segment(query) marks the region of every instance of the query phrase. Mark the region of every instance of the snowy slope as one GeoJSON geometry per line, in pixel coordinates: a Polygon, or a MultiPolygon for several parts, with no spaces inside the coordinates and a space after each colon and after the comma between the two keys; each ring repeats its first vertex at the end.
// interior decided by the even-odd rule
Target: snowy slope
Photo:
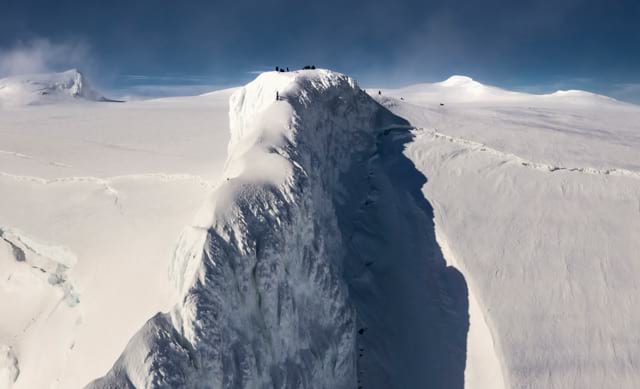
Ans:
{"type": "Polygon", "coordinates": [[[590,168],[601,171],[614,169],[635,171],[640,169],[637,159],[637,152],[640,142],[637,117],[638,107],[602,96],[580,91],[558,92],[546,95],[530,95],[502,90],[484,85],[465,77],[455,76],[441,83],[421,85],[398,90],[383,91],[380,101],[416,126],[441,131],[448,135],[484,144],[499,151],[511,153],[525,159],[553,168],[590,168]]]}
{"type": "Polygon", "coordinates": [[[175,290],[167,275],[172,253],[181,230],[191,220],[223,168],[228,140],[228,100],[230,91],[203,96],[117,104],[55,104],[8,108],[0,114],[0,253],[0,353],[0,388],[79,388],[107,371],[135,332],[153,313],[170,308],[175,302],[175,290]],[[72,305],[66,295],[72,290],[77,299],[72,305]]]}
{"type": "Polygon", "coordinates": [[[72,69],[67,71],[59,73],[50,73],[16,76],[0,79],[0,108],[5,107],[14,107],[27,105],[44,104],[67,102],[72,100],[95,101],[110,101],[91,87],[82,73],[75,69],[72,69]]]}
{"type": "Polygon", "coordinates": [[[635,388],[640,380],[640,337],[635,329],[640,325],[639,303],[640,239],[640,108],[584,92],[555,93],[550,95],[514,94],[455,77],[455,81],[384,92],[378,101],[414,124],[413,139],[405,153],[429,179],[422,192],[434,206],[436,226],[446,259],[460,267],[470,287],[470,327],[466,376],[467,387],[558,388],[635,388]]]}

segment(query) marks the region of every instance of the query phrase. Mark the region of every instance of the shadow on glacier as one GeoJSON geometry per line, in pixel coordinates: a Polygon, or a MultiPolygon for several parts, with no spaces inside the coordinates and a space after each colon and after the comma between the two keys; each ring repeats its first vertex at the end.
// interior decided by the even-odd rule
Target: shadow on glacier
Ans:
{"type": "MultiPolygon", "coordinates": [[[[378,135],[377,150],[368,160],[353,168],[341,178],[349,200],[339,200],[338,217],[347,248],[344,264],[345,276],[358,318],[358,384],[362,389],[383,388],[438,388],[455,389],[464,387],[464,372],[466,360],[466,342],[469,325],[467,284],[462,274],[452,266],[447,266],[435,237],[433,209],[420,190],[428,180],[403,153],[406,144],[413,140],[408,125],[387,129],[378,135]]],[[[391,115],[387,110],[383,115],[391,115]]]]}

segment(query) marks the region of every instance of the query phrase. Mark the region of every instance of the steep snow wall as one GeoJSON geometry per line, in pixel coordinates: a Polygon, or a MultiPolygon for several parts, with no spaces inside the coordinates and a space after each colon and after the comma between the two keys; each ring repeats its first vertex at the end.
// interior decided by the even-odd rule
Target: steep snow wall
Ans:
{"type": "Polygon", "coordinates": [[[178,245],[171,273],[183,298],[171,313],[154,316],[134,338],[108,376],[93,383],[91,387],[285,387],[308,386],[314,381],[321,387],[347,386],[353,383],[355,364],[351,350],[355,348],[355,321],[353,309],[347,304],[346,286],[340,280],[340,240],[328,192],[336,185],[338,172],[348,162],[349,144],[359,144],[363,151],[372,146],[362,130],[373,128],[376,106],[366,99],[348,78],[327,73],[319,77],[267,74],[232,95],[230,115],[231,137],[225,178],[212,195],[210,204],[201,211],[201,220],[185,231],[178,245]],[[351,104],[338,104],[341,94],[348,94],[351,104]],[[319,99],[323,100],[322,109],[308,108],[319,99]],[[342,122],[345,110],[351,110],[350,121],[342,122]],[[342,115],[331,115],[324,109],[341,111],[342,115]],[[344,142],[349,137],[364,139],[354,142],[344,142]],[[282,98],[276,102],[276,90],[282,98]]]}

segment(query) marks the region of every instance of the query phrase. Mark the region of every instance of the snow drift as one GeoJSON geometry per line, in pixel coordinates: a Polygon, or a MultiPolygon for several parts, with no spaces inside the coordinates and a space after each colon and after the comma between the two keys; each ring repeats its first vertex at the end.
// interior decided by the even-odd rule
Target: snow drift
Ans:
{"type": "Polygon", "coordinates": [[[72,69],[67,71],[59,73],[49,73],[8,77],[0,80],[0,107],[7,107],[40,104],[45,104],[75,100],[94,101],[113,101],[102,96],[99,92],[92,88],[87,80],[81,72],[76,69],[72,69]]]}
{"type": "Polygon", "coordinates": [[[402,142],[408,134],[407,123],[383,108],[358,88],[351,78],[325,70],[284,73],[265,73],[233,95],[230,102],[231,141],[224,177],[194,225],[186,229],[176,249],[171,274],[181,295],[180,303],[169,313],[156,315],[136,334],[110,372],[91,384],[89,388],[353,388],[401,388],[419,384],[429,375],[438,386],[461,387],[467,326],[465,285],[459,274],[445,265],[434,237],[427,201],[414,198],[424,180],[401,155],[402,142]],[[413,194],[401,186],[397,189],[394,184],[412,184],[413,194]],[[391,172],[405,171],[393,179],[391,172]],[[425,240],[410,243],[417,235],[425,240]],[[421,224],[432,229],[427,234],[421,224]]]}

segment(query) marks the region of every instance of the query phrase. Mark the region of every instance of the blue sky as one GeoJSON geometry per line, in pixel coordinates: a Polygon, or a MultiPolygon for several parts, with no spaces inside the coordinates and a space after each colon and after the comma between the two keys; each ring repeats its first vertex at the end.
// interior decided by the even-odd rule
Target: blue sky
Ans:
{"type": "Polygon", "coordinates": [[[465,74],[487,84],[534,92],[546,92],[558,89],[585,89],[640,103],[640,0],[475,1],[351,0],[296,1],[274,0],[250,1],[81,0],[0,0],[0,76],[28,71],[57,70],[78,66],[99,86],[114,93],[138,95],[187,94],[243,83],[255,77],[255,72],[281,65],[295,68],[309,63],[334,69],[353,75],[364,85],[388,87],[443,79],[453,74],[465,74]]]}

